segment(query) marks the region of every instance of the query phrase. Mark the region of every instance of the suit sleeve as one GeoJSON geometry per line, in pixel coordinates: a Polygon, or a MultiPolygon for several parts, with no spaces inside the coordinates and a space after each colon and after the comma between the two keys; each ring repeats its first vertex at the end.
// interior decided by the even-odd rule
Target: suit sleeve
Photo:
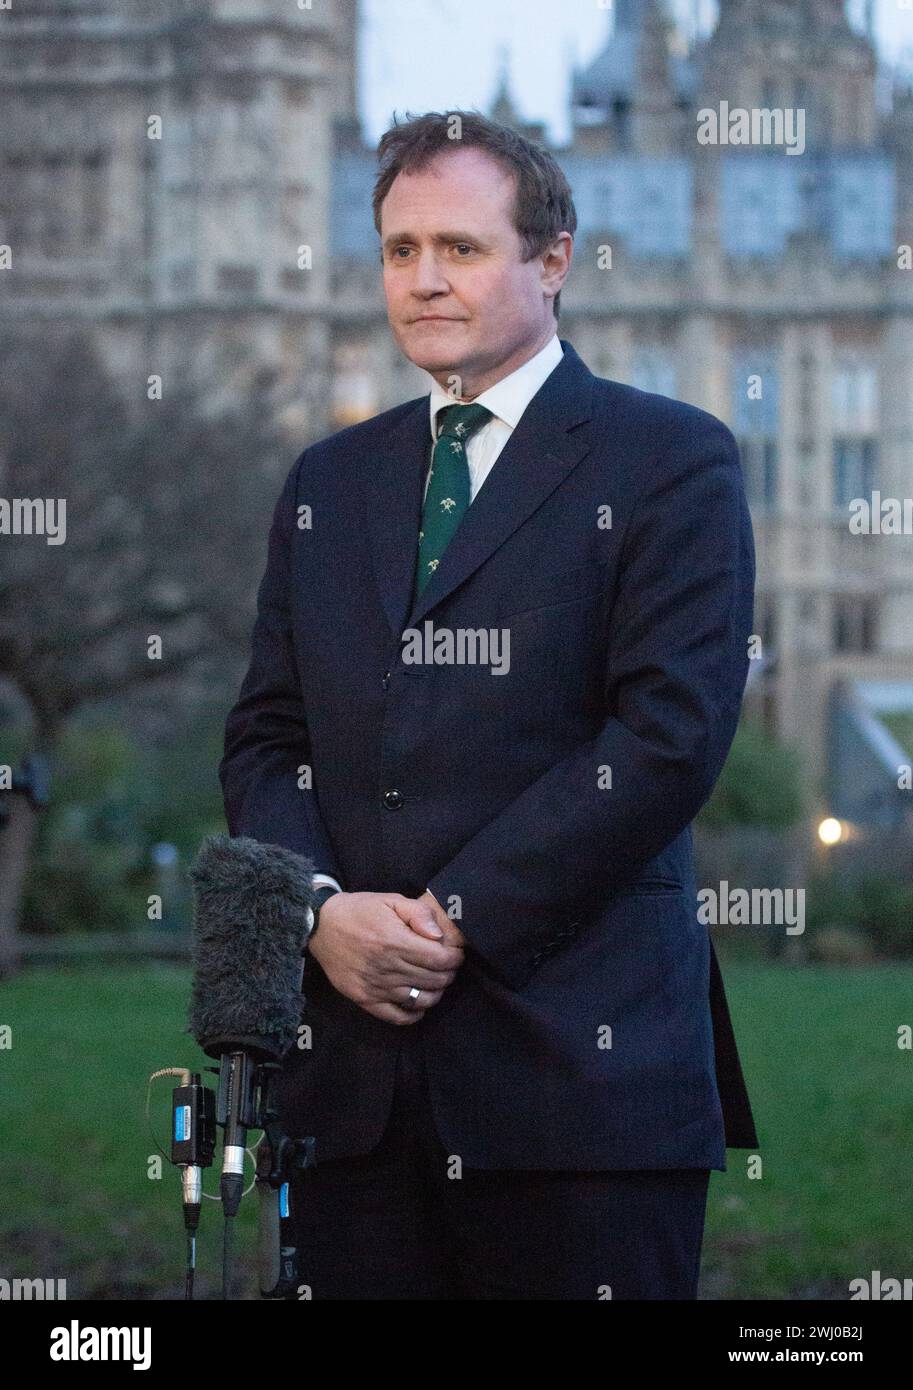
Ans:
{"type": "Polygon", "coordinates": [[[218,766],[229,832],[293,850],[310,859],[317,870],[339,882],[342,878],[334,851],[322,822],[314,789],[299,787],[299,767],[311,764],[311,752],[304,704],[293,644],[290,605],[291,545],[295,527],[298,476],[305,457],[303,453],[289,474],[274,512],[269,538],[267,562],[258,593],[250,663],[237,700],[226,719],[223,758],[218,766]]]}
{"type": "Polygon", "coordinates": [[[672,430],[630,518],[623,540],[605,653],[606,719],[597,735],[542,774],[475,835],[428,881],[428,889],[446,908],[455,898],[460,906],[457,921],[468,943],[511,988],[521,989],[534,974],[542,955],[572,936],[580,922],[688,826],[713,789],[732,742],[747,676],[755,568],[754,545],[735,438],[723,423],[687,423],[672,430]]]}

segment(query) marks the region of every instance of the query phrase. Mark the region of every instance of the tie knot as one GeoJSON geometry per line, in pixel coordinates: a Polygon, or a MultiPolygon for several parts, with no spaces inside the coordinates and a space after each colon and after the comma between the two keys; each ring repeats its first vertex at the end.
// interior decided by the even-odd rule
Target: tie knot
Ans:
{"type": "Polygon", "coordinates": [[[439,438],[446,435],[465,442],[473,433],[492,417],[492,412],[484,406],[472,403],[448,406],[439,413],[439,438]]]}

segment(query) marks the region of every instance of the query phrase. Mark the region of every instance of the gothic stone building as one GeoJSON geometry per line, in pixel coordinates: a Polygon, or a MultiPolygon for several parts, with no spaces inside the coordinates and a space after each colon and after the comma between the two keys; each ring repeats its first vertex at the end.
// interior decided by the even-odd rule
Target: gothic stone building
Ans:
{"type": "MultiPolygon", "coordinates": [[[[572,75],[571,142],[555,152],[571,181],[579,217],[573,273],[562,295],[561,329],[595,372],[699,404],[727,421],[739,439],[759,555],[756,631],[763,642],[749,682],[747,705],[796,745],[814,805],[863,819],[895,816],[898,745],[884,739],[877,713],[913,702],[913,536],[850,533],[848,503],[875,492],[902,500],[913,492],[913,273],[902,249],[913,240],[913,95],[896,84],[881,101],[873,34],[850,27],[841,0],[721,0],[714,32],[685,41],[659,0],[614,0],[602,52],[572,75]],[[804,149],[790,156],[782,144],[698,141],[698,112],[730,110],[804,112],[804,149]],[[858,764],[836,776],[833,730],[840,722],[858,764]]],[[[428,379],[401,356],[387,329],[370,201],[375,162],[356,119],[357,0],[291,4],[282,0],[17,0],[0,15],[0,76],[4,103],[0,235],[10,260],[0,280],[4,315],[11,324],[90,324],[107,361],[131,392],[152,373],[195,380],[214,402],[242,392],[259,366],[273,367],[283,384],[290,449],[428,389],[428,379]]],[[[544,129],[517,116],[504,78],[491,114],[544,142],[544,129]]]]}

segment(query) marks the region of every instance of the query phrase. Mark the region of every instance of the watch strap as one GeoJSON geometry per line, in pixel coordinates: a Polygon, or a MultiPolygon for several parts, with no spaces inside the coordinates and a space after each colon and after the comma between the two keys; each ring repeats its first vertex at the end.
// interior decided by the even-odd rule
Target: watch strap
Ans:
{"type": "Polygon", "coordinates": [[[335,895],[338,890],[328,885],[322,885],[315,890],[313,897],[312,914],[313,918],[310,930],[308,934],[308,941],[314,934],[318,928],[320,916],[320,909],[326,901],[328,897],[335,895]]]}

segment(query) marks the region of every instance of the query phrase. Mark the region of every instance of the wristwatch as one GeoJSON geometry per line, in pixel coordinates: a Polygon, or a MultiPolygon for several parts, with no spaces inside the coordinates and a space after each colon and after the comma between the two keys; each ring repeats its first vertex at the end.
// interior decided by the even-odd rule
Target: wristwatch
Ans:
{"type": "Polygon", "coordinates": [[[314,894],[314,906],[306,908],[308,932],[307,940],[309,941],[318,928],[320,909],[329,897],[335,894],[338,890],[328,885],[321,885],[314,894]]]}

